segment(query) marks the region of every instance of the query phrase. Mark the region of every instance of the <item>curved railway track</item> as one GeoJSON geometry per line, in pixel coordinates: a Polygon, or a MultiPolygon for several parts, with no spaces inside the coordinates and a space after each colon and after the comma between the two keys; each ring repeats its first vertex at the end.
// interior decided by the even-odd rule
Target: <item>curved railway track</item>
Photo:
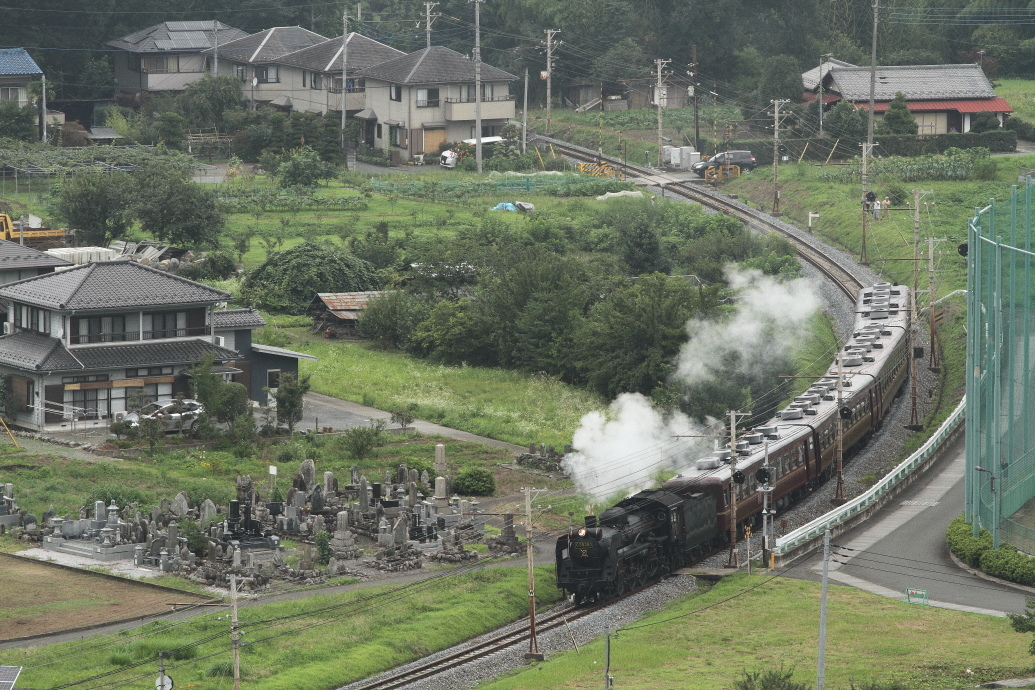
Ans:
{"type": "MultiPolygon", "coordinates": [[[[842,266],[842,262],[817,243],[807,241],[789,226],[776,218],[702,185],[672,179],[663,183],[663,189],[717,211],[729,214],[737,218],[756,231],[777,233],[793,243],[800,257],[821,272],[836,285],[853,302],[858,290],[871,282],[849,267],[842,266]]],[[[664,176],[655,171],[626,163],[568,143],[544,137],[538,138],[570,157],[585,162],[605,162],[629,175],[644,178],[664,176]]]]}
{"type": "MultiPolygon", "coordinates": [[[[459,648],[426,661],[422,661],[377,677],[345,686],[342,690],[394,690],[425,679],[527,642],[528,638],[528,618],[516,622],[480,641],[459,648]]],[[[536,629],[539,634],[564,626],[571,622],[587,616],[601,609],[604,605],[576,607],[567,603],[536,617],[536,629]]]]}

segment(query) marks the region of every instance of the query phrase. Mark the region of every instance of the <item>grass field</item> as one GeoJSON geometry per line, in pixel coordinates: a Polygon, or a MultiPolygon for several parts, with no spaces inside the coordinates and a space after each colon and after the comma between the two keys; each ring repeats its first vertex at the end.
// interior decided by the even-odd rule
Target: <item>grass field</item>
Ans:
{"type": "MultiPolygon", "coordinates": [[[[818,583],[744,575],[726,578],[704,594],[680,600],[619,630],[611,638],[611,671],[617,687],[641,690],[676,688],[683,690],[729,690],[745,670],[794,669],[796,680],[815,687],[816,674],[820,587],[818,583]]],[[[851,684],[895,680],[912,689],[973,687],[985,681],[1031,676],[1030,636],[1013,633],[1007,620],[891,601],[853,588],[832,586],[829,591],[825,675],[827,690],[848,690],[851,684]]],[[[479,687],[494,690],[582,689],[602,687],[605,640],[599,639],[576,652],[563,653],[514,676],[479,687]]]]}
{"type": "MultiPolygon", "coordinates": [[[[367,677],[463,641],[527,614],[527,573],[524,568],[484,568],[465,575],[448,574],[420,585],[385,586],[342,594],[312,596],[296,601],[245,606],[239,614],[245,642],[242,651],[242,686],[259,690],[323,690],[367,677]]],[[[229,624],[222,612],[180,623],[156,622],[132,631],[65,644],[0,651],[0,663],[26,666],[19,682],[28,687],[50,687],[106,674],[103,681],[136,688],[154,681],[158,650],[165,650],[169,672],[178,687],[219,688],[232,683],[225,676],[231,662],[229,624]]],[[[537,594],[542,605],[559,600],[548,569],[539,568],[537,594]]],[[[82,687],[99,687],[93,680],[82,687]]]]}
{"type": "Polygon", "coordinates": [[[995,91],[998,96],[1005,98],[1013,109],[1015,115],[1029,122],[1035,122],[1035,81],[1020,79],[996,79],[995,91]]]}
{"type": "Polygon", "coordinates": [[[128,580],[117,580],[83,571],[79,572],[45,563],[0,554],[0,641],[43,634],[169,612],[171,603],[201,602],[212,598],[188,593],[164,591],[128,580]]]}

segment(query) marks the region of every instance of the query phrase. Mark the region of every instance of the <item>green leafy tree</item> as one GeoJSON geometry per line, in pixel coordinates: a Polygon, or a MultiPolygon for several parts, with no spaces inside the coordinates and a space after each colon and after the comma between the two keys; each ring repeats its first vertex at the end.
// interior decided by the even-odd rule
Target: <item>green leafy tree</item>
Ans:
{"type": "Polygon", "coordinates": [[[132,178],[125,172],[106,173],[91,173],[78,174],[54,189],[53,211],[77,231],[77,240],[80,245],[106,245],[110,241],[123,235],[131,225],[134,217],[131,206],[134,195],[132,178]]]}
{"type": "Polygon", "coordinates": [[[171,149],[181,151],[185,150],[187,145],[186,120],[179,114],[172,112],[161,113],[155,122],[154,127],[159,143],[171,149]]]}
{"type": "Polygon", "coordinates": [[[288,427],[289,434],[293,435],[294,426],[303,418],[304,397],[311,389],[310,379],[309,375],[299,378],[291,374],[281,374],[278,388],[272,393],[276,403],[276,414],[278,424],[283,423],[288,427]]]}
{"type": "Polygon", "coordinates": [[[215,246],[226,224],[225,217],[217,206],[216,199],[211,191],[194,183],[189,179],[175,175],[164,176],[144,175],[137,180],[134,209],[142,228],[157,239],[184,247],[215,246]]]}
{"type": "Polygon", "coordinates": [[[416,328],[428,314],[429,306],[417,296],[402,290],[392,290],[371,300],[361,314],[357,324],[358,331],[362,336],[376,340],[383,347],[405,349],[410,345],[416,328]]]}
{"type": "Polygon", "coordinates": [[[899,91],[890,103],[882,119],[877,125],[877,133],[881,135],[916,135],[918,131],[918,126],[915,119],[908,109],[908,105],[904,94],[899,91]]]}
{"type": "Polygon", "coordinates": [[[858,142],[866,136],[866,124],[863,114],[851,103],[846,100],[840,100],[824,115],[824,130],[829,136],[842,139],[847,142],[858,142]]]}
{"type": "Polygon", "coordinates": [[[228,111],[243,111],[243,103],[242,84],[238,78],[214,76],[208,74],[198,81],[191,84],[177,98],[177,104],[182,111],[188,125],[193,128],[223,128],[228,111]]]}
{"type": "Polygon", "coordinates": [[[671,373],[673,358],[687,338],[685,324],[699,308],[698,295],[683,281],[673,281],[661,273],[643,277],[634,285],[616,290],[605,299],[591,308],[579,338],[578,367],[590,388],[605,396],[613,397],[622,392],[638,392],[648,394],[671,373]]]}
{"type": "Polygon", "coordinates": [[[325,530],[316,535],[315,540],[318,564],[327,565],[330,561],[332,554],[330,547],[330,541],[331,537],[330,533],[325,530]]]}
{"type": "Polygon", "coordinates": [[[310,189],[315,188],[320,180],[328,176],[326,168],[316,151],[308,145],[303,145],[291,151],[286,160],[276,168],[276,174],[281,188],[297,188],[310,189]]]}
{"type": "Polygon", "coordinates": [[[802,71],[797,60],[789,55],[779,55],[769,58],[764,64],[757,88],[759,104],[763,107],[769,107],[772,100],[788,100],[792,103],[798,103],[801,99],[804,89],[801,76],[802,71]]]}
{"type": "MultiPolygon", "coordinates": [[[[114,98],[117,91],[117,84],[112,67],[109,61],[103,57],[87,60],[80,69],[70,75],[74,81],[64,87],[64,97],[68,99],[81,100],[108,100],[114,98]]],[[[54,97],[48,95],[49,100],[54,97]]]]}
{"type": "Polygon", "coordinates": [[[32,106],[19,107],[16,101],[0,102],[0,138],[7,138],[27,142],[38,141],[39,135],[36,126],[37,110],[32,106]]]}
{"type": "Polygon", "coordinates": [[[145,417],[140,420],[138,425],[140,436],[148,445],[149,455],[153,458],[158,448],[164,443],[164,428],[161,421],[152,417],[145,417]]]}
{"type": "Polygon", "coordinates": [[[273,253],[259,266],[245,277],[242,286],[243,297],[252,304],[268,310],[299,314],[303,313],[317,292],[346,292],[375,290],[378,286],[377,275],[371,265],[333,244],[322,242],[305,242],[287,250],[273,253]]]}

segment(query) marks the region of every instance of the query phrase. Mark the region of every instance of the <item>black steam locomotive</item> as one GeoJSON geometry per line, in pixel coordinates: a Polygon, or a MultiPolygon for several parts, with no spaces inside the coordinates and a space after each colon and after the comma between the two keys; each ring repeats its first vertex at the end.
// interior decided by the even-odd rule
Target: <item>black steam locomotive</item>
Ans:
{"type": "Polygon", "coordinates": [[[644,490],[605,510],[599,517],[587,516],[585,527],[572,527],[556,544],[557,584],[577,601],[615,596],[699,559],[704,550],[727,543],[735,519],[737,532],[757,518],[763,507],[760,482],[767,484],[773,509],[782,510],[830,477],[837,463],[839,445],[846,450],[864,442],[878,429],[906,377],[908,362],[908,288],[881,282],[858,293],[854,333],[827,373],[767,423],[737,437],[736,444],[717,449],[708,456],[681,462],[682,470],[659,490],[644,490]]]}

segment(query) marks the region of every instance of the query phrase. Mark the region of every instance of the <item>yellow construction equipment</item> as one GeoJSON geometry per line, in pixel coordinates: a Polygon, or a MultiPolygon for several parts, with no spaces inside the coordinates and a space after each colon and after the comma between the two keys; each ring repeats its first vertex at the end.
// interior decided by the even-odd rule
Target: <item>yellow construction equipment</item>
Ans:
{"type": "Polygon", "coordinates": [[[45,248],[62,247],[66,245],[66,229],[39,228],[22,227],[22,223],[13,221],[9,215],[0,213],[0,239],[23,244],[38,248],[45,248]]]}

